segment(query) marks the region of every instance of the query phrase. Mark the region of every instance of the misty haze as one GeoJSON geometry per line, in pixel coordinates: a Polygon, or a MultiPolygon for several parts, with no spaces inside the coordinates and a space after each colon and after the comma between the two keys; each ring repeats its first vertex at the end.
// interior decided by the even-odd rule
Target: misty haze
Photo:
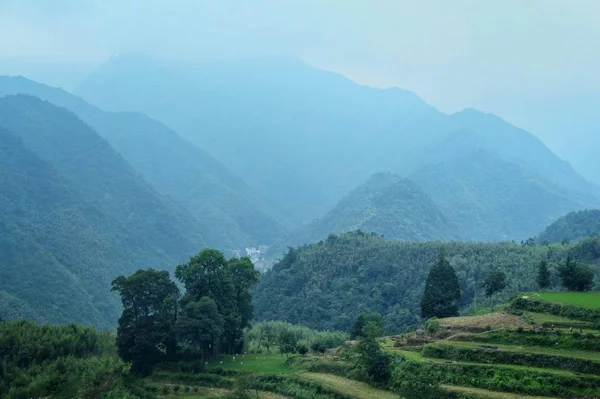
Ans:
{"type": "Polygon", "coordinates": [[[0,0],[0,398],[196,399],[545,398],[600,398],[600,148],[600,3],[590,0],[447,0],[246,1],[0,0]]]}

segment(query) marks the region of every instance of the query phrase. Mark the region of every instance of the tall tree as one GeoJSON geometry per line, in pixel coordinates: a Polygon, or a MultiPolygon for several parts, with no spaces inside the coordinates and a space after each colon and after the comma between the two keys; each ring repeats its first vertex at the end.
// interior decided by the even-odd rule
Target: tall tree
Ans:
{"type": "Polygon", "coordinates": [[[439,317],[438,318],[457,316],[458,312],[457,302],[461,299],[461,293],[457,276],[455,271],[445,257],[444,251],[440,250],[437,261],[430,271],[427,277],[424,292],[421,303],[421,314],[423,318],[439,317]]]}
{"type": "Polygon", "coordinates": [[[177,301],[180,294],[176,284],[171,280],[167,271],[159,271],[152,269],[139,270],[129,277],[119,276],[112,283],[112,290],[120,293],[124,311],[119,319],[117,334],[117,345],[120,357],[124,360],[132,363],[132,373],[147,373],[151,371],[153,366],[169,355],[174,355],[175,348],[174,327],[177,316],[177,301]]]}
{"type": "Polygon", "coordinates": [[[358,339],[357,350],[359,358],[358,366],[362,368],[373,384],[380,385],[385,385],[388,381],[391,375],[390,362],[390,358],[381,348],[376,338],[380,328],[375,322],[368,322],[363,329],[363,335],[358,339]]]}
{"type": "Polygon", "coordinates": [[[233,288],[238,315],[238,324],[232,328],[226,331],[226,336],[227,346],[239,351],[243,335],[243,329],[247,327],[254,316],[252,303],[251,288],[260,281],[260,273],[254,267],[251,261],[247,256],[242,258],[234,258],[230,259],[227,265],[227,273],[229,280],[233,286],[233,288]]]}
{"type": "Polygon", "coordinates": [[[548,267],[548,263],[546,260],[542,260],[538,266],[537,281],[536,279],[538,286],[539,284],[540,289],[545,289],[551,286],[551,276],[550,271],[548,267]]]}
{"type": "Polygon", "coordinates": [[[189,301],[182,305],[176,324],[176,328],[178,343],[183,346],[187,353],[192,356],[200,356],[204,358],[212,355],[220,338],[223,333],[223,319],[219,312],[215,301],[207,297],[203,297],[198,301],[189,301]]]}
{"type": "Polygon", "coordinates": [[[563,287],[570,291],[587,291],[592,288],[594,275],[592,270],[589,266],[577,263],[568,255],[565,262],[558,267],[558,272],[561,279],[563,287]]]}
{"type": "Polygon", "coordinates": [[[486,275],[483,284],[483,288],[485,289],[485,293],[488,298],[499,292],[503,291],[507,286],[506,279],[506,275],[503,271],[499,270],[494,270],[486,275]]]}

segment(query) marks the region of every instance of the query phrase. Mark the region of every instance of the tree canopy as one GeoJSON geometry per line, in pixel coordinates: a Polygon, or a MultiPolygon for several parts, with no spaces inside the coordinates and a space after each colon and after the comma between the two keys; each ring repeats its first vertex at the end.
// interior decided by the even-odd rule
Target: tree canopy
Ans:
{"type": "Polygon", "coordinates": [[[439,253],[437,262],[430,271],[425,282],[425,288],[421,303],[421,317],[426,318],[436,317],[438,318],[458,316],[458,302],[462,296],[457,276],[455,271],[447,260],[442,248],[439,253]]]}

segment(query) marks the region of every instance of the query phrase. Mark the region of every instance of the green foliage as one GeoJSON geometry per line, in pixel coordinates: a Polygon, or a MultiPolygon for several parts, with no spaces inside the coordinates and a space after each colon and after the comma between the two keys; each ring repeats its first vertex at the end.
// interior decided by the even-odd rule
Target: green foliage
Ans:
{"type": "Polygon", "coordinates": [[[435,334],[441,328],[440,323],[438,319],[434,317],[426,320],[423,326],[425,331],[430,334],[435,334]]]}
{"type": "Polygon", "coordinates": [[[540,313],[546,313],[567,318],[592,322],[596,322],[600,320],[600,309],[594,308],[586,308],[579,306],[571,305],[564,303],[533,299],[530,295],[518,295],[511,303],[511,307],[515,309],[540,313]]]}
{"type": "MultiPolygon", "coordinates": [[[[229,353],[241,352],[243,345],[243,329],[248,326],[253,314],[250,290],[259,280],[259,275],[248,258],[226,260],[223,254],[215,249],[205,249],[196,256],[192,257],[187,264],[177,266],[175,275],[185,286],[186,292],[182,300],[184,311],[190,302],[201,302],[205,297],[205,307],[210,305],[207,301],[214,301],[217,310],[212,309],[210,318],[206,319],[202,312],[196,312],[197,327],[209,321],[209,325],[204,326],[203,331],[210,331],[208,340],[197,335],[189,343],[197,348],[204,347],[203,353],[207,353],[207,347],[215,347],[211,344],[218,344],[222,351],[229,353]],[[215,343],[211,341],[217,332],[222,332],[215,343]]],[[[187,314],[186,322],[188,326],[195,323],[187,314]]]]}
{"type": "Polygon", "coordinates": [[[568,254],[593,264],[600,259],[600,239],[592,238],[564,246],[560,245],[525,247],[512,243],[429,242],[425,243],[410,243],[386,240],[378,236],[356,232],[328,238],[325,242],[292,249],[269,271],[263,274],[261,281],[252,294],[258,320],[283,320],[317,329],[342,330],[349,331],[358,315],[365,312],[377,312],[382,315],[385,334],[395,334],[421,324],[419,304],[421,300],[428,271],[441,247],[445,248],[447,259],[456,272],[463,299],[458,305],[465,310],[476,299],[479,307],[487,307],[507,301],[518,292],[537,290],[536,267],[543,259],[553,263],[562,262],[568,254]],[[488,299],[480,288],[485,275],[492,270],[503,270],[506,274],[507,288],[500,294],[488,299]]]}
{"type": "Polygon", "coordinates": [[[542,260],[539,264],[538,266],[537,283],[540,288],[541,289],[545,289],[550,287],[551,283],[551,275],[550,271],[548,267],[548,263],[546,260],[542,260]]]}
{"type": "Polygon", "coordinates": [[[67,399],[84,397],[110,390],[113,384],[128,367],[117,357],[113,335],[109,333],[99,333],[91,328],[74,325],[62,326],[40,325],[22,321],[0,322],[0,397],[8,399],[25,399],[33,397],[45,397],[49,396],[67,399]]]}
{"type": "Polygon", "coordinates": [[[132,363],[132,373],[149,373],[155,365],[167,358],[174,356],[175,349],[175,334],[174,330],[177,314],[177,303],[179,295],[179,289],[170,279],[168,271],[157,271],[152,269],[138,271],[129,277],[119,276],[112,282],[113,290],[120,294],[123,305],[123,313],[119,320],[119,325],[117,333],[117,346],[122,359],[132,363]]]}
{"type": "Polygon", "coordinates": [[[364,334],[360,337],[356,346],[356,351],[358,354],[358,367],[363,370],[370,382],[376,385],[387,385],[391,374],[391,359],[381,348],[376,338],[379,328],[375,322],[369,322],[363,330],[364,334]]]}
{"type": "MultiPolygon", "coordinates": [[[[359,337],[364,335],[364,329],[368,323],[373,323],[377,324],[379,330],[382,330],[383,326],[382,318],[380,314],[375,312],[370,313],[361,313],[356,319],[354,323],[350,332],[350,339],[354,340],[359,337]]],[[[382,331],[377,335],[378,336],[382,335],[382,331]]]]}
{"type": "Polygon", "coordinates": [[[539,239],[552,243],[560,243],[564,241],[571,242],[575,241],[595,235],[600,234],[600,210],[596,209],[588,209],[586,210],[572,212],[560,218],[549,226],[539,235],[539,239]]]}
{"type": "Polygon", "coordinates": [[[458,316],[458,308],[457,303],[461,298],[461,293],[457,276],[455,271],[445,257],[443,250],[440,250],[437,262],[430,271],[425,282],[425,289],[421,303],[421,316],[426,319],[432,317],[436,317],[440,318],[458,316]]]}
{"type": "Polygon", "coordinates": [[[215,352],[219,340],[223,334],[223,319],[219,312],[215,301],[207,297],[202,297],[198,302],[191,300],[185,302],[182,306],[178,315],[175,328],[177,333],[177,341],[186,351],[186,357],[192,358],[197,357],[203,358],[212,356],[215,352]]]}
{"type": "Polygon", "coordinates": [[[565,262],[558,267],[558,273],[561,279],[563,287],[570,291],[586,291],[590,290],[593,284],[594,274],[592,270],[589,266],[575,262],[568,256],[565,262]]]}
{"type": "Polygon", "coordinates": [[[246,350],[252,353],[258,353],[264,351],[268,352],[282,340],[282,336],[291,341],[290,336],[294,335],[294,343],[300,347],[304,346],[316,352],[323,352],[327,349],[339,347],[349,339],[346,333],[334,331],[325,331],[321,332],[310,329],[306,327],[294,325],[284,322],[260,322],[245,330],[244,339],[246,350]]]}
{"type": "Polygon", "coordinates": [[[506,275],[503,271],[499,270],[495,270],[487,274],[482,285],[485,290],[485,296],[489,297],[502,291],[507,287],[506,279],[506,275]]]}
{"type": "Polygon", "coordinates": [[[470,341],[486,343],[494,343],[514,345],[525,346],[548,347],[557,349],[591,351],[600,351],[600,338],[596,336],[577,336],[573,334],[534,330],[522,330],[518,332],[490,332],[483,334],[479,334],[469,337],[470,341]]]}
{"type": "Polygon", "coordinates": [[[278,342],[279,349],[281,354],[285,354],[288,355],[296,352],[297,345],[297,341],[294,332],[287,330],[289,331],[284,331],[279,335],[278,342]]]}

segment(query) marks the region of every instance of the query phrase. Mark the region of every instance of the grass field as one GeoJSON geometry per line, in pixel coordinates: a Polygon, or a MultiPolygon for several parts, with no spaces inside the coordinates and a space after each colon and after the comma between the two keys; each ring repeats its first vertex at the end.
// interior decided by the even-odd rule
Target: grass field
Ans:
{"type": "Polygon", "coordinates": [[[392,392],[376,389],[367,384],[360,382],[329,374],[313,373],[303,373],[298,375],[299,378],[311,381],[318,382],[320,385],[329,390],[355,399],[400,399],[400,397],[392,392]]]}
{"type": "Polygon", "coordinates": [[[574,305],[590,309],[600,309],[600,293],[590,292],[539,292],[535,293],[524,294],[526,295],[539,300],[556,302],[574,305]]]}
{"type": "Polygon", "coordinates": [[[242,371],[246,371],[270,374],[289,374],[295,372],[292,369],[285,367],[286,358],[284,355],[276,354],[259,354],[255,355],[238,355],[234,356],[226,355],[222,355],[208,362],[207,369],[222,368],[227,370],[242,371]]]}
{"type": "Polygon", "coordinates": [[[444,385],[443,388],[448,391],[464,394],[469,394],[478,397],[488,399],[556,399],[554,398],[534,396],[524,396],[515,394],[500,392],[490,391],[486,390],[467,387],[460,387],[456,386],[444,385]]]}

